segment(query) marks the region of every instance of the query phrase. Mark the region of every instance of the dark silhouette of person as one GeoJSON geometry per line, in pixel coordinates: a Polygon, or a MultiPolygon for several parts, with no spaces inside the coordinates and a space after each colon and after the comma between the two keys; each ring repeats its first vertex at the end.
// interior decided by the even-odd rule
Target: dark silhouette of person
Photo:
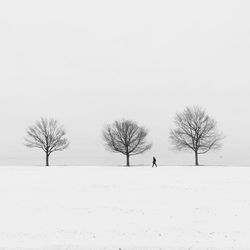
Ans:
{"type": "Polygon", "coordinates": [[[156,160],[155,156],[154,158],[153,156],[153,163],[152,167],[155,167],[153,166],[157,167],[156,160]]]}

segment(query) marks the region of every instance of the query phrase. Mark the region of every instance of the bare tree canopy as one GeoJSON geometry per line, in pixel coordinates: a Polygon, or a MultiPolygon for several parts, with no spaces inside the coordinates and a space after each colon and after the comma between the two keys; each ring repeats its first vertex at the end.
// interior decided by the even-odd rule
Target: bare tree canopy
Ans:
{"type": "Polygon", "coordinates": [[[34,148],[39,148],[43,150],[46,154],[46,166],[49,166],[49,158],[50,154],[56,151],[61,151],[65,149],[69,146],[69,141],[65,137],[66,133],[63,127],[59,124],[57,120],[51,119],[41,118],[34,126],[30,126],[27,130],[27,136],[23,139],[25,139],[25,144],[27,147],[34,148]]]}
{"type": "Polygon", "coordinates": [[[148,132],[146,128],[138,126],[136,122],[129,120],[123,120],[121,121],[116,121],[112,124],[106,126],[103,131],[103,137],[107,149],[112,152],[119,153],[126,155],[126,165],[129,166],[130,164],[129,160],[131,155],[136,155],[141,154],[148,150],[152,147],[152,143],[147,143],[146,138],[148,132]]]}
{"type": "Polygon", "coordinates": [[[205,110],[200,107],[197,106],[193,107],[188,107],[181,113],[177,113],[174,121],[176,128],[170,130],[170,138],[176,150],[187,150],[185,149],[193,150],[195,154],[195,165],[199,165],[198,156],[200,154],[204,154],[211,150],[216,150],[221,148],[222,144],[221,142],[223,138],[222,134],[217,131],[217,124],[215,120],[206,114],[205,110]]]}

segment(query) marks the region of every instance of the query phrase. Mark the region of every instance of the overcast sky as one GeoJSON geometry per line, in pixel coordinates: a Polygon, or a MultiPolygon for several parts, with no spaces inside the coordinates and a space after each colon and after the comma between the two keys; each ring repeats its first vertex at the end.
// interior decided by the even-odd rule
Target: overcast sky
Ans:
{"type": "Polygon", "coordinates": [[[152,150],[145,154],[131,159],[132,164],[150,164],[153,154],[161,165],[182,164],[193,164],[193,153],[173,153],[169,140],[169,128],[173,126],[173,119],[176,111],[182,111],[186,106],[201,105],[218,123],[218,127],[226,136],[223,149],[217,153],[210,153],[201,157],[200,164],[250,165],[250,2],[246,0],[191,0],[163,1],[133,0],[122,1],[114,0],[94,0],[90,1],[74,0],[7,0],[0,3],[0,98],[1,102],[0,109],[0,165],[28,164],[44,164],[44,154],[38,150],[23,147],[25,129],[41,117],[52,117],[57,119],[65,126],[71,145],[66,151],[55,153],[51,158],[51,164],[113,165],[125,163],[125,157],[105,151],[101,135],[104,124],[123,118],[132,119],[150,129],[148,140],[154,143],[152,150]]]}

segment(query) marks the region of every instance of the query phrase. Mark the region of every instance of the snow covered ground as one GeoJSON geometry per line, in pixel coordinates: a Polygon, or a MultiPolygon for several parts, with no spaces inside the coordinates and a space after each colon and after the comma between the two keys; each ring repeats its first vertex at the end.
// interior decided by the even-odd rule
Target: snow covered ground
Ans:
{"type": "Polygon", "coordinates": [[[0,250],[7,249],[29,249],[50,250],[111,249],[174,249],[250,249],[250,167],[161,167],[154,169],[147,167],[56,167],[0,167],[0,250]]]}

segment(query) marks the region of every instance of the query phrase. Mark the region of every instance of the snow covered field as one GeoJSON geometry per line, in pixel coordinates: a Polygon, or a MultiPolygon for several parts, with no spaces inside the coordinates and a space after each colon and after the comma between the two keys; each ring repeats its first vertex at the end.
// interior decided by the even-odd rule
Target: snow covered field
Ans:
{"type": "Polygon", "coordinates": [[[250,249],[250,167],[160,167],[156,169],[144,167],[58,167],[0,167],[0,249],[58,249],[62,250],[99,249],[175,249],[250,249]]]}

